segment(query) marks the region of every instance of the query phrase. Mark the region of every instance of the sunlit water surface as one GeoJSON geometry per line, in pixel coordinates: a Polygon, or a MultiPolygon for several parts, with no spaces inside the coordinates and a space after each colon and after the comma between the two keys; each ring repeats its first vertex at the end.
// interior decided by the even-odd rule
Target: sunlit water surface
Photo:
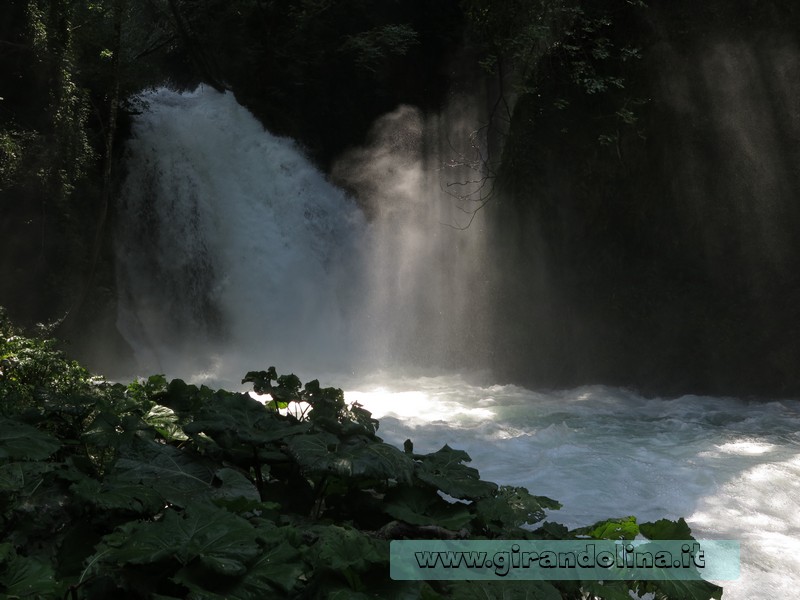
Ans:
{"type": "Polygon", "coordinates": [[[377,378],[348,383],[347,400],[360,402],[380,420],[379,434],[387,441],[402,446],[403,440],[412,439],[416,452],[432,452],[447,444],[467,451],[484,479],[525,487],[533,493],[559,499],[564,508],[549,513],[548,519],[572,526],[587,525],[604,518],[634,515],[640,522],[684,516],[697,539],[732,539],[741,541],[741,575],[737,581],[722,582],[725,599],[741,600],[791,598],[800,587],[800,401],[794,400],[759,402],[727,398],[688,396],[672,399],[647,399],[621,389],[597,386],[541,394],[514,386],[482,386],[470,384],[460,377],[439,377],[386,381],[377,378]]]}

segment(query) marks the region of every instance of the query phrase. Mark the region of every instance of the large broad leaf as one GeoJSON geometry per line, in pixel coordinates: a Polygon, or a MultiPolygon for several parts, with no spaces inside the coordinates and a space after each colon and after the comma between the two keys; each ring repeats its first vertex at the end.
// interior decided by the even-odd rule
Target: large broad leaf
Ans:
{"type": "Polygon", "coordinates": [[[5,564],[12,560],[15,556],[14,545],[9,542],[0,543],[0,567],[5,564]]]}
{"type": "MultiPolygon", "coordinates": [[[[201,407],[203,403],[203,396],[207,395],[208,389],[204,388],[202,393],[195,385],[187,384],[182,380],[176,379],[169,382],[165,389],[159,389],[151,396],[155,401],[176,411],[179,415],[196,413],[201,407]]],[[[162,381],[157,381],[153,387],[158,388],[162,381]]]]}
{"type": "Polygon", "coordinates": [[[258,394],[269,394],[272,388],[271,382],[278,379],[276,368],[273,366],[266,371],[253,371],[247,372],[241,382],[242,384],[250,382],[254,384],[254,392],[258,394]]]}
{"type": "Polygon", "coordinates": [[[462,463],[472,461],[466,452],[459,450],[454,450],[446,445],[436,452],[425,455],[413,455],[422,462],[417,464],[416,477],[420,480],[455,498],[461,499],[474,500],[488,496],[497,490],[497,484],[480,480],[479,472],[474,468],[466,466],[462,463]]]}
{"type": "Polygon", "coordinates": [[[291,526],[276,527],[272,522],[262,522],[254,531],[260,549],[257,556],[246,563],[247,572],[233,577],[225,577],[206,569],[200,561],[196,561],[180,569],[173,578],[176,583],[180,583],[190,590],[190,597],[201,599],[209,598],[231,600],[261,600],[265,598],[280,597],[305,583],[303,576],[308,564],[303,560],[303,552],[308,550],[303,541],[303,532],[291,526]]]}
{"type": "Polygon", "coordinates": [[[321,388],[317,379],[306,384],[303,399],[311,405],[312,409],[309,413],[309,419],[315,422],[319,425],[327,424],[335,428],[344,415],[345,408],[344,393],[341,389],[329,387],[327,388],[321,388]]]}
{"type": "Polygon", "coordinates": [[[351,569],[356,572],[365,572],[373,568],[375,564],[389,563],[389,543],[384,540],[378,540],[367,535],[358,530],[331,525],[323,529],[319,538],[312,548],[318,566],[340,572],[351,569]]]}
{"type": "Polygon", "coordinates": [[[60,597],[63,592],[62,586],[57,583],[53,569],[50,565],[45,564],[34,558],[19,556],[15,556],[9,560],[5,569],[0,568],[0,589],[4,589],[4,598],[39,598],[43,597],[50,598],[60,597]]]}
{"type": "Polygon", "coordinates": [[[123,457],[119,459],[106,481],[109,487],[114,486],[126,487],[132,485],[145,486],[159,493],[165,502],[181,506],[185,506],[193,499],[211,492],[214,488],[214,478],[216,470],[213,463],[188,450],[180,450],[171,446],[144,440],[137,440],[137,442],[126,448],[123,457]]]}
{"type": "Polygon", "coordinates": [[[175,581],[184,584],[193,593],[191,597],[207,597],[208,588],[212,589],[223,598],[227,600],[260,600],[273,597],[284,597],[281,592],[288,593],[301,584],[304,568],[301,553],[288,542],[280,541],[262,550],[257,558],[249,564],[246,573],[227,583],[219,579],[201,584],[202,578],[190,576],[190,570],[186,569],[177,574],[175,581]]]}
{"type": "Polygon", "coordinates": [[[0,492],[7,493],[30,493],[41,483],[43,475],[58,468],[56,464],[43,462],[29,462],[16,462],[5,464],[0,467],[0,492]]]}
{"type": "Polygon", "coordinates": [[[175,412],[171,408],[159,405],[155,405],[144,415],[143,420],[155,429],[164,438],[170,441],[174,440],[183,441],[188,439],[181,426],[181,420],[175,412]]]}
{"type": "Polygon", "coordinates": [[[639,528],[635,517],[630,516],[625,518],[615,519],[611,519],[599,522],[587,527],[576,529],[572,533],[576,535],[587,535],[595,539],[617,540],[621,539],[630,540],[634,539],[639,533],[639,528]]]}
{"type": "Polygon", "coordinates": [[[289,453],[296,462],[306,471],[322,473],[327,472],[334,472],[333,459],[339,443],[339,438],[329,432],[319,432],[308,435],[296,436],[288,440],[287,445],[289,453]]]}
{"type": "Polygon", "coordinates": [[[566,540],[571,538],[568,528],[562,524],[546,521],[538,528],[534,532],[536,539],[566,540]]]}
{"type": "Polygon", "coordinates": [[[310,425],[296,422],[270,410],[256,400],[245,394],[225,394],[217,396],[200,410],[195,420],[184,427],[184,431],[189,434],[204,433],[216,441],[222,448],[231,449],[241,444],[254,445],[263,445],[293,435],[307,431],[310,425]]]}
{"type": "Polygon", "coordinates": [[[150,522],[129,522],[113,533],[106,536],[97,556],[100,562],[120,565],[131,564],[151,564],[170,558],[186,566],[194,561],[218,575],[240,576],[247,572],[247,566],[259,553],[256,530],[245,520],[211,504],[197,503],[187,506],[186,511],[167,510],[160,521],[150,522]]]}
{"type": "Polygon", "coordinates": [[[11,419],[0,419],[0,460],[10,459],[25,460],[43,460],[48,458],[61,447],[59,441],[52,436],[26,424],[11,419]]]}
{"type": "Polygon", "coordinates": [[[329,432],[318,432],[314,434],[293,437],[286,443],[290,454],[307,472],[335,474],[345,478],[357,478],[387,480],[391,479],[410,483],[414,467],[414,461],[406,454],[391,445],[376,441],[359,441],[355,443],[341,444],[338,437],[329,432]]]}
{"type": "Polygon", "coordinates": [[[113,477],[105,482],[101,482],[92,478],[86,477],[73,484],[69,489],[78,497],[90,504],[103,510],[121,510],[130,511],[142,515],[152,515],[162,508],[165,502],[164,498],[160,492],[144,483],[114,481],[113,477]]]}
{"type": "Polygon", "coordinates": [[[426,526],[437,526],[456,531],[466,526],[474,517],[468,506],[462,503],[451,503],[446,501],[437,493],[429,488],[422,488],[402,487],[387,494],[384,499],[383,506],[385,512],[394,518],[413,525],[426,526]]]}
{"type": "Polygon", "coordinates": [[[81,441],[86,444],[99,448],[117,448],[122,444],[130,441],[138,430],[144,428],[142,422],[137,418],[129,415],[124,417],[112,411],[102,411],[95,415],[82,434],[81,441]]]}
{"type": "Polygon", "coordinates": [[[287,542],[282,542],[262,551],[257,560],[249,566],[248,572],[238,587],[252,591],[256,598],[260,590],[264,589],[267,583],[273,584],[287,592],[293,589],[298,583],[303,572],[303,565],[300,552],[287,542]]]}
{"type": "Polygon", "coordinates": [[[654,522],[642,523],[639,527],[640,532],[646,537],[651,540],[693,540],[690,528],[684,519],[680,518],[677,522],[664,519],[654,522]]]}
{"type": "Polygon", "coordinates": [[[160,374],[150,375],[146,380],[132,382],[127,385],[124,392],[127,397],[132,399],[140,405],[145,405],[151,402],[153,397],[166,394],[168,389],[168,384],[164,375],[160,374]]]}
{"type": "Polygon", "coordinates": [[[215,488],[211,496],[216,500],[226,500],[242,499],[253,502],[260,502],[260,496],[254,484],[240,472],[230,468],[222,468],[215,472],[214,477],[214,482],[215,488]]]}
{"type": "Polygon", "coordinates": [[[415,462],[407,455],[393,446],[380,442],[370,442],[360,444],[340,447],[333,458],[333,465],[336,472],[340,475],[347,477],[359,477],[385,480],[392,479],[410,484],[415,462]]]}
{"type": "Polygon", "coordinates": [[[500,529],[517,528],[525,524],[532,524],[542,520],[546,514],[546,509],[561,509],[561,504],[549,498],[540,496],[533,496],[524,487],[502,486],[490,497],[477,500],[476,507],[479,516],[488,526],[500,529]]]}
{"type": "Polygon", "coordinates": [[[346,417],[350,422],[350,426],[343,429],[347,435],[351,431],[365,434],[369,436],[374,436],[379,426],[379,421],[373,418],[371,412],[365,409],[359,403],[353,403],[346,413],[346,417]]]}

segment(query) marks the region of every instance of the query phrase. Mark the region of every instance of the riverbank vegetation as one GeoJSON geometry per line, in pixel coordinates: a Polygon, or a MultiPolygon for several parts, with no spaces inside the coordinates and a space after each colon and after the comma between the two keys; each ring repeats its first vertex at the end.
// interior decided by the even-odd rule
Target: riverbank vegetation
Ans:
{"type": "Polygon", "coordinates": [[[518,487],[502,486],[481,479],[466,453],[446,446],[427,454],[416,453],[410,440],[402,450],[384,443],[378,435],[379,424],[361,405],[347,403],[341,390],[310,382],[303,385],[294,375],[278,376],[274,368],[248,373],[244,379],[262,396],[199,387],[158,375],[124,385],[94,376],[55,348],[54,340],[23,335],[0,312],[0,594],[9,598],[194,598],[198,599],[325,598],[531,598],[585,598],[584,593],[610,600],[629,598],[628,589],[655,593],[659,599],[700,600],[720,597],[722,589],[704,581],[601,582],[581,581],[544,581],[517,583],[393,581],[389,576],[389,542],[393,539],[632,539],[641,533],[652,539],[692,539],[684,521],[638,524],[633,517],[615,518],[571,531],[547,519],[560,503],[518,487]]]}

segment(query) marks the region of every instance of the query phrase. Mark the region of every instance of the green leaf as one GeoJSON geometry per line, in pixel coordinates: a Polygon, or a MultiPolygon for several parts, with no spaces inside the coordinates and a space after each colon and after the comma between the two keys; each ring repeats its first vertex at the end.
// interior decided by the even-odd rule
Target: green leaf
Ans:
{"type": "Polygon", "coordinates": [[[209,569],[215,573],[223,576],[236,577],[243,575],[247,570],[245,565],[241,561],[217,556],[199,556],[200,565],[205,569],[209,569]]]}
{"type": "Polygon", "coordinates": [[[166,510],[162,519],[154,522],[129,522],[105,537],[97,554],[101,563],[126,564],[151,564],[170,557],[185,566],[197,559],[206,568],[221,575],[245,572],[247,563],[259,555],[259,547],[256,541],[256,530],[245,520],[211,504],[196,503],[188,506],[185,511],[166,510]]]}
{"type": "Polygon", "coordinates": [[[271,584],[288,593],[300,583],[304,565],[302,561],[300,551],[287,542],[281,542],[262,551],[256,561],[249,565],[247,572],[240,582],[232,591],[232,596],[245,597],[245,592],[255,599],[264,598],[264,592],[271,584]]]}
{"type": "Polygon", "coordinates": [[[256,394],[269,394],[272,388],[271,382],[278,379],[275,367],[271,367],[266,371],[253,371],[247,372],[241,383],[253,383],[253,389],[256,394]]]}
{"type": "Polygon", "coordinates": [[[203,457],[188,450],[180,450],[172,446],[138,439],[136,443],[131,445],[117,462],[112,472],[107,479],[109,485],[122,487],[136,485],[148,487],[160,494],[164,501],[184,507],[193,499],[211,493],[213,486],[215,469],[212,463],[203,457]]]}
{"type": "Polygon", "coordinates": [[[287,448],[290,455],[304,470],[315,472],[324,472],[335,471],[333,464],[335,451],[339,443],[339,438],[329,432],[317,432],[317,433],[293,437],[288,440],[287,448]]]}
{"type": "Polygon", "coordinates": [[[497,490],[497,484],[481,480],[477,470],[461,463],[472,461],[466,452],[459,450],[454,450],[446,445],[436,452],[425,455],[414,455],[419,461],[415,474],[418,479],[430,485],[455,498],[473,500],[488,496],[497,490]]]}
{"type": "Polygon", "coordinates": [[[378,428],[379,424],[378,420],[373,418],[371,412],[365,409],[359,403],[353,403],[350,407],[346,415],[353,425],[357,425],[360,426],[357,431],[359,433],[363,433],[369,436],[374,436],[378,428]]]}
{"type": "Polygon", "coordinates": [[[277,386],[270,391],[274,400],[286,403],[293,401],[299,401],[300,397],[299,393],[302,385],[300,379],[294,374],[282,375],[277,378],[277,386]]]}
{"type": "MultiPolygon", "coordinates": [[[[161,389],[153,394],[153,400],[163,405],[172,409],[179,414],[190,413],[194,413],[200,409],[203,403],[200,392],[196,386],[187,384],[182,380],[178,379],[174,379],[167,385],[165,390],[161,389]]],[[[152,384],[154,388],[158,388],[163,382],[160,378],[152,384]]]]}
{"type": "Polygon", "coordinates": [[[387,480],[391,479],[410,483],[414,467],[414,461],[406,454],[392,446],[378,441],[360,439],[354,442],[342,444],[337,436],[324,430],[313,434],[294,437],[288,440],[287,447],[292,458],[308,472],[335,474],[347,478],[358,478],[387,480]]]}
{"type": "Polygon", "coordinates": [[[484,522],[502,529],[509,528],[518,528],[524,524],[532,524],[542,520],[546,514],[545,509],[561,509],[561,504],[547,497],[531,495],[525,487],[502,486],[491,497],[479,499],[476,503],[477,513],[484,522]]]}
{"type": "Polygon", "coordinates": [[[292,543],[294,536],[290,528],[282,527],[274,530],[270,536],[257,535],[260,549],[256,558],[246,562],[246,570],[242,571],[238,566],[243,562],[207,556],[180,569],[172,580],[183,585],[190,590],[192,598],[223,598],[227,600],[260,600],[267,598],[283,596],[277,591],[289,592],[302,583],[302,576],[305,565],[301,553],[292,543]],[[224,569],[228,569],[228,577],[220,573],[224,569]]]}
{"type": "Polygon", "coordinates": [[[309,420],[324,428],[329,428],[334,431],[338,431],[337,426],[341,426],[344,417],[346,417],[345,412],[344,392],[338,388],[320,388],[319,383],[315,380],[308,384],[302,398],[309,403],[312,408],[308,415],[309,420]]]}
{"type": "Polygon", "coordinates": [[[9,542],[0,543],[0,566],[4,565],[10,561],[15,557],[14,546],[9,542]]]}
{"type": "Polygon", "coordinates": [[[53,557],[58,576],[62,578],[79,575],[84,572],[87,559],[95,554],[97,545],[101,542],[102,536],[109,532],[109,525],[107,520],[97,520],[90,522],[86,519],[75,519],[70,523],[66,524],[57,546],[57,554],[53,557]]]}
{"type": "Polygon", "coordinates": [[[61,447],[60,442],[52,436],[26,424],[11,419],[0,419],[0,460],[6,459],[43,460],[48,458],[61,447]]]}
{"type": "Polygon", "coordinates": [[[105,410],[98,413],[87,426],[81,437],[82,442],[100,448],[116,448],[132,439],[136,432],[144,428],[143,424],[139,418],[131,415],[123,415],[111,410],[105,410]]]}
{"type": "Polygon", "coordinates": [[[156,513],[164,504],[164,498],[158,491],[142,483],[126,483],[114,481],[113,477],[108,482],[103,482],[87,477],[72,485],[69,489],[78,497],[101,510],[125,510],[144,515],[150,515],[156,513]]]}
{"type": "Polygon", "coordinates": [[[466,526],[474,517],[468,506],[462,503],[450,503],[445,500],[437,493],[429,488],[413,488],[404,486],[393,490],[385,496],[383,506],[385,512],[394,518],[413,525],[425,526],[436,525],[456,532],[466,526]]]}
{"type": "Polygon", "coordinates": [[[0,466],[0,492],[9,493],[30,493],[34,488],[40,484],[43,475],[56,469],[57,465],[52,463],[36,462],[16,462],[5,464],[0,466]]]}
{"type": "Polygon", "coordinates": [[[184,427],[184,431],[189,434],[204,433],[216,441],[222,448],[231,449],[241,444],[252,445],[262,445],[307,431],[309,426],[295,421],[269,410],[262,404],[246,394],[226,394],[214,396],[213,403],[206,404],[198,413],[194,421],[184,427]]]}
{"type": "Polygon", "coordinates": [[[384,564],[389,562],[389,546],[387,541],[374,539],[358,530],[332,525],[324,528],[318,540],[312,547],[318,566],[339,572],[351,569],[357,572],[367,572],[376,564],[384,564]]]}
{"type": "Polygon", "coordinates": [[[177,440],[184,441],[189,438],[182,430],[179,418],[171,408],[159,405],[154,405],[144,416],[144,421],[155,429],[164,438],[169,441],[177,440]]]}
{"type": "Polygon", "coordinates": [[[349,477],[360,477],[386,480],[393,479],[400,482],[410,483],[414,469],[414,461],[407,455],[398,449],[388,444],[381,442],[369,442],[361,444],[339,447],[333,459],[333,465],[338,475],[349,477]]]}
{"type": "Polygon", "coordinates": [[[567,527],[559,523],[549,522],[546,521],[538,528],[533,532],[542,539],[551,539],[556,540],[567,539],[571,539],[571,536],[567,527]]]}
{"type": "Polygon", "coordinates": [[[596,523],[592,526],[576,529],[572,533],[576,535],[588,535],[595,539],[604,539],[613,540],[624,539],[628,540],[633,539],[639,534],[639,527],[636,521],[635,517],[629,516],[624,518],[607,520],[596,523]]]}
{"type": "Polygon", "coordinates": [[[258,491],[253,483],[239,471],[229,468],[223,468],[215,472],[214,477],[215,490],[212,495],[214,499],[231,500],[241,498],[249,501],[260,502],[260,496],[258,491]]]}
{"type": "Polygon", "coordinates": [[[651,540],[690,540],[694,539],[691,535],[691,529],[682,517],[677,522],[666,519],[662,519],[655,522],[642,523],[639,527],[640,532],[646,537],[651,540]]]}
{"type": "Polygon", "coordinates": [[[242,497],[230,498],[222,498],[214,497],[213,502],[217,505],[235,514],[237,514],[246,518],[259,517],[263,515],[277,517],[280,513],[282,509],[282,505],[276,502],[262,502],[259,500],[247,499],[242,497]]]}
{"type": "Polygon", "coordinates": [[[49,597],[60,597],[61,586],[55,579],[55,574],[52,567],[34,558],[19,556],[15,556],[8,563],[5,573],[0,575],[0,588],[5,588],[5,598],[49,597]]]}

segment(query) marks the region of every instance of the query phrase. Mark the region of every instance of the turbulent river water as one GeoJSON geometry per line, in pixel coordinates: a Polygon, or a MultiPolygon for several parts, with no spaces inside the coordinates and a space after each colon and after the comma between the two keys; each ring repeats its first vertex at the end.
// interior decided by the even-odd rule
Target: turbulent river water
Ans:
{"type": "MultiPolygon", "coordinates": [[[[410,437],[419,452],[434,451],[446,443],[469,452],[485,480],[528,487],[531,492],[559,500],[565,506],[547,518],[575,527],[604,518],[635,515],[640,521],[685,517],[697,538],[740,540],[742,566],[740,580],[723,583],[726,599],[792,598],[800,587],[800,403],[793,399],[768,402],[713,397],[645,398],[622,389],[599,386],[541,393],[495,382],[475,369],[456,371],[445,357],[483,350],[481,314],[492,307],[485,284],[488,250],[480,219],[462,232],[465,196],[442,195],[434,122],[411,107],[402,107],[378,123],[369,144],[345,157],[338,168],[338,178],[361,190],[374,178],[373,207],[358,204],[315,169],[292,140],[272,136],[231,96],[200,87],[192,94],[160,89],[142,94],[143,109],[127,147],[126,171],[116,233],[119,300],[118,328],[135,352],[136,364],[127,367],[131,375],[158,372],[208,385],[236,386],[245,371],[269,367],[346,389],[347,400],[360,402],[381,420],[380,435],[398,445],[410,437]]],[[[469,120],[468,109],[455,103],[445,121],[469,120]]],[[[450,172],[451,181],[467,181],[469,173],[450,172]]],[[[458,160],[457,168],[469,168],[467,160],[458,160]]]]}
{"type": "Polygon", "coordinates": [[[417,378],[383,383],[379,376],[374,382],[354,383],[348,397],[364,404],[380,419],[384,439],[399,444],[410,438],[421,452],[434,451],[444,443],[467,450],[484,479],[527,487],[531,492],[559,499],[564,508],[550,513],[547,519],[573,526],[588,525],[604,517],[635,515],[640,522],[684,516],[697,539],[733,539],[741,542],[741,575],[737,581],[717,582],[725,588],[724,597],[740,600],[790,598],[800,582],[800,404],[797,400],[762,403],[729,398],[688,396],[672,399],[647,399],[621,389],[598,386],[543,393],[512,386],[469,383],[460,377],[417,378]]]}

